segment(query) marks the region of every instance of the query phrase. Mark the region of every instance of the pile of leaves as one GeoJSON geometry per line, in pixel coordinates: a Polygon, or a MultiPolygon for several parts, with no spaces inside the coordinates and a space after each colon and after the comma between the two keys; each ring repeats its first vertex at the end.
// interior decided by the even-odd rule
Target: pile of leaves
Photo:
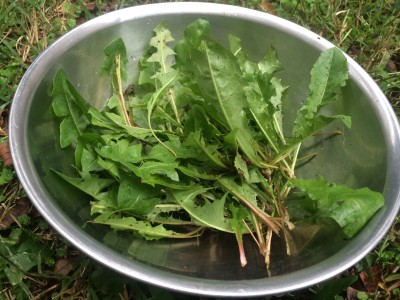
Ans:
{"type": "Polygon", "coordinates": [[[291,137],[286,137],[283,132],[282,100],[287,90],[277,75],[282,68],[274,49],[267,49],[264,57],[258,62],[254,62],[247,56],[238,37],[229,36],[229,50],[211,37],[209,21],[200,18],[186,27],[184,38],[171,47],[174,40],[165,23],[156,27],[148,49],[140,60],[140,75],[133,95],[129,96],[123,89],[123,80],[127,78],[127,54],[123,39],[116,39],[104,49],[105,57],[101,72],[101,76],[110,76],[113,93],[102,110],[94,108],[77,91],[61,69],[55,76],[52,91],[54,113],[60,120],[60,144],[62,148],[74,147],[76,178],[57,173],[72,185],[91,196],[91,211],[94,223],[106,224],[118,230],[129,230],[146,239],[198,237],[205,228],[236,234],[241,265],[245,266],[247,262],[243,246],[242,234],[251,234],[264,256],[267,267],[273,234],[285,238],[288,255],[297,252],[290,233],[297,223],[313,225],[326,218],[333,219],[340,227],[345,238],[352,238],[384,203],[382,195],[365,188],[354,190],[349,187],[328,183],[322,178],[303,180],[295,177],[296,164],[302,143],[333,121],[338,120],[351,127],[350,117],[342,115],[323,115],[322,109],[340,97],[340,88],[346,84],[348,73],[346,59],[340,50],[332,48],[323,52],[311,70],[310,92],[294,122],[291,137]],[[294,219],[289,212],[290,201],[297,211],[294,219]],[[292,201],[288,197],[294,187],[297,191],[292,201]]]}

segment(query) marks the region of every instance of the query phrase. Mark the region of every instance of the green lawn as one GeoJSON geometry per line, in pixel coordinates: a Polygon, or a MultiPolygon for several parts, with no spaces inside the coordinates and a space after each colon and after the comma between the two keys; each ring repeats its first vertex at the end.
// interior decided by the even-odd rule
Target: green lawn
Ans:
{"type": "MultiPolygon", "coordinates": [[[[188,297],[132,281],[117,274],[110,276],[110,272],[70,246],[42,219],[31,205],[18,181],[12,167],[7,149],[7,117],[12,98],[21,77],[35,57],[62,34],[89,19],[112,10],[128,6],[167,1],[106,1],[32,0],[0,1],[0,144],[0,183],[2,190],[0,197],[0,300],[7,299],[188,299],[188,297]]],[[[308,0],[243,1],[239,0],[216,1],[270,12],[302,25],[327,38],[355,59],[377,82],[399,116],[400,108],[400,0],[332,0],[328,1],[308,0]]],[[[270,297],[264,299],[400,299],[400,218],[376,249],[358,264],[334,279],[309,289],[278,297],[270,297]]]]}

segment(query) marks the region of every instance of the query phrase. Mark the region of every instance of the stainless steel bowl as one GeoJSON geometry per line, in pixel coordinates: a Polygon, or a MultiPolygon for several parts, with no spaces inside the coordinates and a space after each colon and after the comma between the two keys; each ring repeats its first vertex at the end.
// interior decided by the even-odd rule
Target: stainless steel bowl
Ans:
{"type": "Polygon", "coordinates": [[[108,82],[98,77],[104,46],[117,37],[122,37],[126,42],[130,60],[131,80],[135,80],[137,58],[141,55],[158,23],[166,21],[178,40],[182,35],[184,26],[198,17],[207,17],[212,25],[212,34],[222,42],[226,42],[226,35],[231,33],[240,37],[250,55],[255,59],[260,58],[270,44],[276,49],[285,69],[280,75],[291,88],[285,107],[285,116],[290,120],[307,94],[310,69],[321,51],[333,45],[318,35],[290,22],[268,14],[238,7],[206,3],[185,3],[158,4],[134,7],[106,14],[82,25],[63,36],[40,55],[25,74],[16,93],[11,110],[9,134],[14,164],[20,180],[33,203],[52,226],[77,248],[103,264],[132,278],[173,290],[204,295],[242,297],[283,293],[306,287],[327,279],[349,268],[371,251],[387,232],[395,218],[400,206],[400,163],[398,150],[400,146],[400,131],[397,119],[389,103],[376,84],[361,67],[348,57],[351,79],[344,91],[344,102],[330,108],[334,112],[341,112],[352,116],[353,126],[351,132],[341,127],[345,134],[335,138],[311,142],[304,151],[318,151],[318,156],[298,171],[305,177],[321,175],[334,182],[345,183],[355,187],[367,186],[384,194],[386,204],[356,237],[348,241],[342,241],[332,231],[317,239],[296,256],[287,257],[277,243],[272,256],[272,276],[268,278],[263,262],[247,242],[249,265],[245,268],[240,267],[234,238],[221,234],[211,234],[199,239],[182,242],[169,241],[147,242],[135,238],[129,233],[116,236],[107,228],[85,223],[89,218],[88,202],[83,195],[69,188],[52,174],[49,169],[71,172],[71,155],[60,150],[56,136],[58,128],[52,113],[48,90],[55,72],[62,67],[84,96],[99,107],[109,94],[108,82]]]}

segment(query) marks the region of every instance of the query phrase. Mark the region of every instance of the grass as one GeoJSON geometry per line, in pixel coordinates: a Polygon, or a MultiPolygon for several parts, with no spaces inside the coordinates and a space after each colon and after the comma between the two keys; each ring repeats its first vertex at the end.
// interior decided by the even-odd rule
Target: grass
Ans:
{"type": "Polygon", "coordinates": [[[399,98],[400,94],[400,36],[399,32],[400,22],[400,0],[384,0],[380,1],[368,0],[357,1],[351,0],[333,0],[329,1],[307,0],[282,0],[280,10],[283,16],[316,32],[333,42],[357,61],[377,82],[398,114],[400,110],[399,98]],[[285,10],[285,3],[289,5],[285,10]]]}
{"type": "MultiPolygon", "coordinates": [[[[0,299],[188,299],[188,297],[135,282],[117,274],[110,276],[110,272],[70,246],[42,219],[31,205],[6,158],[7,153],[0,151],[2,159],[0,165],[0,299]]],[[[400,0],[394,0],[332,0],[328,1],[308,0],[284,0],[267,2],[255,0],[245,1],[237,0],[215,1],[223,2],[271,12],[309,28],[327,38],[348,53],[367,70],[380,86],[399,116],[400,114],[400,0]]],[[[88,1],[73,1],[19,0],[13,1],[0,1],[0,142],[7,142],[7,118],[10,105],[19,80],[34,58],[58,37],[79,23],[105,12],[126,6],[166,1],[108,1],[104,0],[88,1]]],[[[400,299],[400,218],[376,249],[359,263],[336,278],[305,290],[271,299],[400,299]]]]}

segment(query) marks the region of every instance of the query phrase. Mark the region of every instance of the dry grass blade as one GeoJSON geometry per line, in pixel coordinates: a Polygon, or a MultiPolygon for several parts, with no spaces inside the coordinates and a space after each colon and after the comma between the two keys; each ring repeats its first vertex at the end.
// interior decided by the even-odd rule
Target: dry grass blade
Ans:
{"type": "Polygon", "coordinates": [[[30,201],[26,199],[19,199],[14,202],[10,202],[2,203],[0,207],[0,230],[5,230],[10,228],[14,223],[18,223],[18,218],[23,215],[27,215],[30,211],[31,205],[30,201]]]}

